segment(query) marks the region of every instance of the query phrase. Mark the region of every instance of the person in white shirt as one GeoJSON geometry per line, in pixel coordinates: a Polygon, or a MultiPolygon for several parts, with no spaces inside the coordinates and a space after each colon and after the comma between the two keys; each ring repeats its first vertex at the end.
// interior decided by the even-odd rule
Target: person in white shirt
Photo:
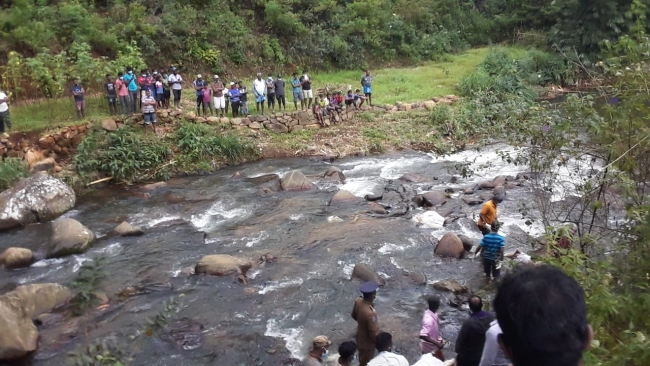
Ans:
{"type": "Polygon", "coordinates": [[[503,333],[496,319],[490,323],[490,327],[486,333],[486,338],[481,359],[479,366],[506,366],[510,364],[509,360],[507,360],[498,342],[498,336],[503,333]]]}
{"type": "Polygon", "coordinates": [[[422,355],[420,359],[414,364],[411,366],[443,366],[446,364],[445,363],[437,358],[431,353],[427,353],[422,355]]]}
{"type": "Polygon", "coordinates": [[[5,138],[9,136],[5,132],[5,125],[10,132],[12,127],[9,114],[9,105],[8,107],[9,98],[4,91],[0,90],[0,135],[5,138]]]}
{"type": "Polygon", "coordinates": [[[174,98],[174,104],[175,108],[179,108],[179,104],[181,99],[181,95],[182,87],[183,80],[180,74],[178,74],[176,67],[172,67],[172,74],[168,78],[168,82],[171,86],[174,98]]]}
{"type": "Polygon", "coordinates": [[[409,364],[405,357],[392,352],[392,335],[386,332],[382,332],[377,335],[376,340],[376,347],[379,353],[368,363],[368,366],[409,366],[409,364]]]}
{"type": "Polygon", "coordinates": [[[264,102],[266,99],[266,95],[267,89],[266,82],[262,78],[262,74],[257,72],[257,78],[253,82],[253,91],[255,98],[257,111],[259,112],[261,106],[261,113],[264,114],[264,102]]]}

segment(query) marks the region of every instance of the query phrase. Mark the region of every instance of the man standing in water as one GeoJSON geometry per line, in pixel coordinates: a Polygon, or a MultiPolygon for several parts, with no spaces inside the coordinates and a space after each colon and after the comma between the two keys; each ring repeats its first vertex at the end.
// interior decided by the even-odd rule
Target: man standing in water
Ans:
{"type": "Polygon", "coordinates": [[[372,84],[373,78],[371,75],[369,70],[366,70],[365,75],[362,76],[361,80],[361,84],[363,88],[363,93],[364,93],[369,105],[372,106],[372,98],[371,100],[372,92],[372,84]]]}
{"type": "Polygon", "coordinates": [[[491,232],[490,226],[493,222],[497,220],[497,205],[503,201],[503,197],[499,195],[495,195],[492,199],[486,202],[483,206],[479,215],[478,226],[479,230],[485,235],[491,232]]]}
{"type": "Polygon", "coordinates": [[[366,366],[375,355],[376,341],[379,331],[379,327],[377,315],[373,305],[376,294],[379,285],[371,280],[361,285],[360,290],[363,295],[355,301],[351,316],[357,323],[357,329],[356,338],[359,354],[359,366],[366,366]]]}

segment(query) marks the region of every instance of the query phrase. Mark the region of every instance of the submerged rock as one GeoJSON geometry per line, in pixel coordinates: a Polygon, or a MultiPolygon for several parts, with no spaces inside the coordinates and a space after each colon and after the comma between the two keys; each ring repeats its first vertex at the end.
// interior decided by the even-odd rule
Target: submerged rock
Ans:
{"type": "Polygon", "coordinates": [[[195,266],[195,274],[206,274],[218,276],[224,276],[232,274],[239,274],[245,276],[247,271],[252,267],[252,263],[250,260],[239,258],[229,255],[209,255],[202,257],[198,264],[195,266]]]}
{"type": "Polygon", "coordinates": [[[300,191],[311,190],[315,188],[314,183],[305,176],[301,171],[297,170],[292,171],[287,173],[281,180],[281,187],[283,191],[300,191]]]}
{"type": "Polygon", "coordinates": [[[5,250],[0,256],[0,264],[3,264],[6,268],[11,269],[30,266],[34,260],[32,251],[28,249],[24,248],[14,247],[10,247],[5,250]]]}
{"type": "Polygon", "coordinates": [[[113,235],[126,236],[137,236],[144,235],[144,233],[143,229],[139,226],[133,226],[129,223],[125,221],[124,221],[114,229],[113,230],[113,235]]]}
{"type": "Polygon", "coordinates": [[[51,283],[20,286],[14,290],[0,297],[0,342],[0,360],[6,360],[20,358],[37,349],[38,331],[32,320],[43,314],[50,311],[66,303],[71,298],[72,294],[70,290],[60,285],[51,283]]]}
{"type": "Polygon", "coordinates": [[[74,219],[66,218],[62,218],[56,220],[51,223],[51,227],[52,231],[46,257],[49,258],[54,258],[72,254],[79,254],[85,252],[90,246],[95,239],[94,233],[89,229],[74,219]]]}
{"type": "Polygon", "coordinates": [[[26,225],[35,222],[45,222],[57,218],[74,206],[76,199],[75,193],[69,186],[59,179],[50,176],[42,171],[28,178],[22,179],[14,186],[0,193],[0,231],[26,225]]]}
{"type": "Polygon", "coordinates": [[[260,176],[247,178],[245,179],[246,181],[256,185],[266,183],[271,181],[280,179],[280,178],[278,174],[265,174],[267,175],[262,175],[260,176]]]}
{"type": "Polygon", "coordinates": [[[435,254],[441,257],[446,257],[461,258],[464,254],[465,250],[463,244],[461,240],[456,234],[452,233],[446,233],[439,241],[437,245],[434,250],[434,254],[435,254]]]}
{"type": "Polygon", "coordinates": [[[366,264],[362,263],[355,264],[352,274],[351,279],[355,278],[361,280],[362,282],[373,281],[377,283],[378,285],[383,286],[385,285],[385,280],[370,266],[366,264]]]}
{"type": "Polygon", "coordinates": [[[426,182],[431,180],[431,179],[421,175],[408,173],[403,175],[398,179],[398,180],[411,183],[421,183],[426,182]]]}

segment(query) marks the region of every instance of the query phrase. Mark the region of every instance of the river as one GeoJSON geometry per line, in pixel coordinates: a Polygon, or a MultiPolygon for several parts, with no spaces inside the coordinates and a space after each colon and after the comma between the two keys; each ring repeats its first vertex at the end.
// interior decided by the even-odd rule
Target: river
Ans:
{"type": "MultiPolygon", "coordinates": [[[[27,363],[35,365],[65,365],[66,353],[93,340],[109,336],[117,341],[121,350],[134,354],[133,365],[290,365],[292,359],[304,357],[314,336],[324,334],[334,341],[334,351],[340,342],[351,338],[357,324],[349,316],[360,282],[349,278],[355,263],[368,263],[387,279],[386,285],[379,290],[376,303],[381,329],[393,333],[395,348],[413,363],[419,355],[418,334],[426,296],[436,292],[430,284],[440,279],[454,279],[476,291],[486,287],[478,260],[453,260],[434,257],[431,236],[439,238],[448,230],[480,238],[472,223],[472,213],[477,215],[481,205],[466,208],[470,215],[440,230],[423,229],[408,217],[383,217],[366,213],[369,205],[363,200],[351,205],[327,205],[336,189],[346,189],[358,196],[378,192],[405,173],[415,173],[431,178],[428,182],[405,184],[414,191],[452,188],[452,198],[460,198],[462,189],[501,175],[515,175],[523,169],[498,160],[495,147],[480,152],[468,151],[444,157],[412,151],[396,152],[378,156],[344,158],[331,163],[318,158],[266,160],[224,169],[212,175],[176,178],[149,192],[139,187],[99,189],[79,197],[75,209],[64,215],[76,219],[97,233],[99,240],[86,254],[40,261],[25,269],[3,270],[0,287],[6,290],[17,284],[45,282],[71,283],[83,262],[97,256],[105,257],[103,289],[111,300],[108,306],[77,318],[64,318],[41,325],[39,349],[27,363]],[[277,192],[260,195],[258,185],[230,177],[238,171],[245,178],[299,169],[306,174],[322,174],[331,164],[339,167],[347,177],[346,184],[318,183],[318,190],[306,192],[277,192]],[[249,272],[249,282],[246,286],[233,277],[187,275],[187,269],[193,267],[204,254],[229,254],[252,259],[256,265],[249,272]],[[166,330],[159,336],[141,335],[148,318],[158,314],[172,296],[179,302],[166,330]],[[145,236],[126,238],[105,236],[122,220],[145,227],[145,236]],[[472,178],[452,180],[458,162],[469,162],[476,171],[472,178]],[[142,286],[148,291],[128,297],[116,296],[128,286],[142,286]],[[426,275],[427,285],[417,285],[407,273],[426,275]],[[259,265],[256,259],[269,252],[278,261],[259,265]]],[[[518,202],[531,194],[523,187],[510,190],[499,210],[509,251],[519,248],[529,251],[526,234],[537,235],[543,231],[539,225],[527,226],[518,209],[518,202]]],[[[0,248],[19,246],[42,251],[40,225],[32,225],[24,229],[0,234],[0,248]]],[[[443,336],[453,342],[468,310],[447,304],[454,295],[442,292],[444,300],[440,313],[443,336]]],[[[444,352],[453,358],[452,346],[444,352]]]]}

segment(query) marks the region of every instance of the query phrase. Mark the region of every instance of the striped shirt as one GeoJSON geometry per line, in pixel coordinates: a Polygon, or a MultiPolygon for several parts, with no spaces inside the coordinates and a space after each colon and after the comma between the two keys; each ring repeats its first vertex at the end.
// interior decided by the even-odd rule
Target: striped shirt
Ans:
{"type": "Polygon", "coordinates": [[[495,260],[499,259],[501,250],[505,245],[505,238],[497,233],[492,232],[485,235],[482,240],[480,244],[484,249],[484,258],[490,260],[495,260]]]}

